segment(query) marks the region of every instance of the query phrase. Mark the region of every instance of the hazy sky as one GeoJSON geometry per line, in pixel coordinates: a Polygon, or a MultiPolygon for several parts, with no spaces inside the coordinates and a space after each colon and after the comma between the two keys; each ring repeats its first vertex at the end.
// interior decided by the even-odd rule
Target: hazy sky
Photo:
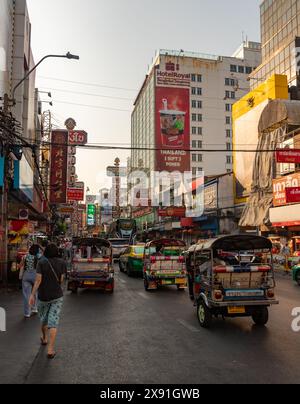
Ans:
{"type": "MultiPolygon", "coordinates": [[[[89,134],[89,143],[130,143],[130,115],[134,98],[147,72],[147,68],[158,49],[179,49],[230,56],[242,41],[242,32],[250,40],[259,41],[259,0],[110,0],[27,0],[32,26],[32,45],[36,61],[48,53],[63,54],[68,51],[80,55],[80,61],[69,61],[65,59],[50,59],[38,68],[38,88],[52,91],[54,123],[63,123],[68,116],[75,117],[79,129],[85,129],[89,134]],[[91,85],[85,85],[49,79],[44,77],[87,83],[91,85]],[[90,107],[65,104],[63,102],[89,105],[90,107]]],[[[77,158],[77,172],[79,176],[96,193],[103,185],[101,172],[118,156],[126,163],[127,152],[79,150],[77,158]]],[[[43,100],[47,100],[47,95],[41,94],[43,100]]]]}

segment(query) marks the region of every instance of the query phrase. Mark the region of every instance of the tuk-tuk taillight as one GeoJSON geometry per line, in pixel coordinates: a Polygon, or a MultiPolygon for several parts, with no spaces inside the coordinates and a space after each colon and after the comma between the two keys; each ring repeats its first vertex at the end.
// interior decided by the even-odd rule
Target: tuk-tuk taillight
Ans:
{"type": "Polygon", "coordinates": [[[214,299],[218,301],[224,300],[223,299],[223,295],[222,291],[218,290],[215,290],[214,293],[214,299]]]}
{"type": "Polygon", "coordinates": [[[273,299],[275,297],[275,293],[273,289],[269,289],[267,292],[267,296],[269,299],[273,299]]]}

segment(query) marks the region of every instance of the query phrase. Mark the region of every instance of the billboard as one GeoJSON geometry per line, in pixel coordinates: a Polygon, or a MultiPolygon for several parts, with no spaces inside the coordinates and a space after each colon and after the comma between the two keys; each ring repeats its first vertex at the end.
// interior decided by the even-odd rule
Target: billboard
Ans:
{"type": "Polygon", "coordinates": [[[68,201],[84,201],[84,189],[76,188],[68,188],[67,191],[67,197],[68,201]]]}
{"type": "Polygon", "coordinates": [[[89,226],[93,226],[95,225],[96,207],[95,205],[91,204],[90,203],[87,207],[87,225],[89,226]]]}
{"type": "Polygon", "coordinates": [[[156,171],[169,171],[167,172],[177,171],[181,172],[190,171],[190,141],[190,92],[189,88],[156,87],[156,167],[156,171]]]}
{"type": "Polygon", "coordinates": [[[300,150],[298,149],[278,149],[276,152],[276,159],[278,163],[285,163],[300,164],[300,150]]]}
{"type": "Polygon", "coordinates": [[[51,190],[50,195],[50,204],[59,204],[66,203],[67,195],[67,177],[68,155],[68,131],[57,130],[52,132],[51,159],[50,182],[50,186],[51,190]]]}
{"type": "Polygon", "coordinates": [[[287,198],[286,189],[291,188],[295,188],[300,187],[300,173],[296,173],[291,175],[286,176],[273,180],[273,206],[275,207],[282,206],[287,204],[287,198]]]}

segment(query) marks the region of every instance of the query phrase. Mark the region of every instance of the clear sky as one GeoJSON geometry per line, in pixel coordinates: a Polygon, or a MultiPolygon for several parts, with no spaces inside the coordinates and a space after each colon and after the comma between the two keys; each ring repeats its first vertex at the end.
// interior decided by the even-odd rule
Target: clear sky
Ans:
{"type": "MultiPolygon", "coordinates": [[[[144,78],[148,67],[158,49],[178,49],[222,55],[231,55],[246,36],[251,40],[260,41],[259,5],[261,0],[94,0],[27,0],[32,26],[32,44],[35,60],[49,53],[63,54],[68,51],[80,55],[80,61],[69,61],[65,59],[50,59],[39,67],[37,86],[42,89],[52,91],[54,124],[62,124],[67,117],[75,117],[79,129],[85,129],[89,134],[89,143],[123,143],[130,144],[130,119],[133,101],[144,78]],[[83,85],[59,80],[89,83],[91,85],[83,85]],[[89,107],[66,104],[62,102],[89,105],[89,107]]],[[[77,158],[77,172],[79,176],[94,193],[104,185],[101,173],[118,155],[125,164],[129,153],[116,151],[101,151],[79,150],[77,158]]],[[[42,100],[47,100],[47,95],[41,94],[42,100]]]]}

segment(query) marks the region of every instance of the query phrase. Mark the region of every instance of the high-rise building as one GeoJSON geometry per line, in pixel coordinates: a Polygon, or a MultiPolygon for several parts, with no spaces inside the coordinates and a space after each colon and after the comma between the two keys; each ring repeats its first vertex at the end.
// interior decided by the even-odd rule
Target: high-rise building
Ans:
{"type": "Polygon", "coordinates": [[[131,158],[132,167],[142,167],[155,171],[192,171],[194,176],[203,171],[206,176],[217,175],[232,171],[232,131],[231,112],[232,104],[246,94],[249,90],[248,75],[261,63],[261,51],[260,44],[255,42],[246,42],[230,57],[208,55],[197,53],[169,50],[160,50],[157,55],[148,73],[135,102],[132,117],[131,143],[133,148],[131,158]],[[207,153],[207,149],[219,150],[219,152],[207,153]]]}
{"type": "Polygon", "coordinates": [[[299,61],[300,33],[300,0],[263,0],[260,6],[261,30],[262,58],[262,63],[251,75],[251,88],[255,88],[259,84],[265,81],[275,74],[282,74],[287,75],[289,86],[297,85],[297,62],[299,61]]]}

